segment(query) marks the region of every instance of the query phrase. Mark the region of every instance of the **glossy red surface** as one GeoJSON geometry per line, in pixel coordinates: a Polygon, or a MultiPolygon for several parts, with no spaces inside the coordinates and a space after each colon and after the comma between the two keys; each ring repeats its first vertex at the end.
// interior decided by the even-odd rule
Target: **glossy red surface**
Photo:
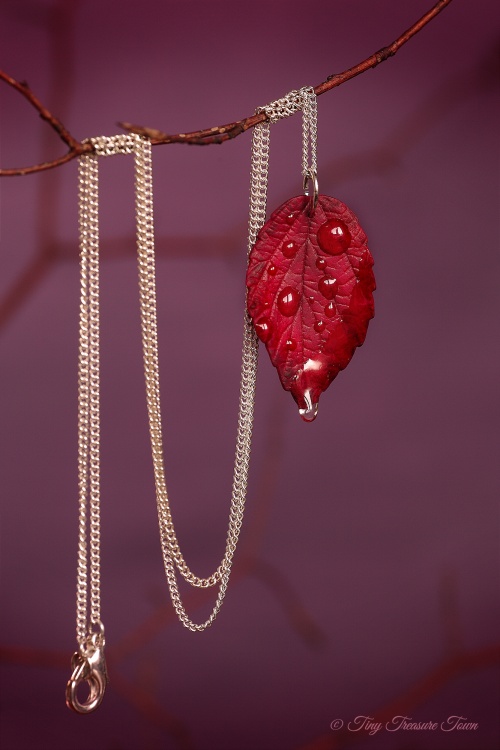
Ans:
{"type": "Polygon", "coordinates": [[[374,316],[373,297],[375,283],[372,269],[373,261],[366,243],[366,237],[353,212],[337,199],[320,195],[314,213],[310,216],[307,196],[299,196],[291,199],[278,208],[261,230],[250,256],[247,280],[249,313],[256,324],[257,333],[266,346],[284,388],[291,392],[304,419],[311,421],[315,418],[320,395],[350,360],[356,347],[363,343],[369,320],[374,316]],[[293,348],[286,343],[292,340],[296,343],[293,348]],[[265,313],[265,325],[261,324],[265,313]]]}

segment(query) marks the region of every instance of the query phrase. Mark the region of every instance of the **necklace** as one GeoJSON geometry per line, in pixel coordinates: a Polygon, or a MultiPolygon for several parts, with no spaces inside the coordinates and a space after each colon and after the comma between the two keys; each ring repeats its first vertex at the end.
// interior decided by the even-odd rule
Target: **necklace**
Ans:
{"type": "Polygon", "coordinates": [[[207,578],[197,577],[186,564],[177,539],[166,486],[160,396],[154,240],[151,142],[137,135],[90,138],[94,151],[79,158],[80,312],[78,390],[78,457],[79,501],[76,630],[78,648],[72,659],[73,672],[66,689],[66,704],[78,713],[90,713],[102,702],[107,681],[104,626],[101,619],[100,574],[100,438],[99,325],[99,222],[98,161],[103,157],[124,154],[134,155],[137,243],[142,342],[147,405],[162,556],[170,597],[180,622],[192,632],[202,632],[214,622],[225,598],[244,514],[252,436],[259,338],[265,343],[285,389],[291,391],[305,422],[316,417],[318,398],[363,341],[369,319],[373,314],[371,257],[355,216],[340,201],[318,194],[316,145],[317,127],[316,95],[311,87],[305,87],[256,110],[267,114],[267,120],[254,128],[252,141],[247,286],[248,309],[244,315],[240,392],[234,470],[225,553],[215,572],[207,578]],[[304,195],[292,199],[275,211],[266,225],[266,212],[270,135],[270,125],[302,109],[302,171],[304,195]],[[187,613],[180,595],[177,573],[195,588],[219,587],[211,615],[202,623],[194,623],[187,613]],[[76,694],[81,682],[87,682],[89,693],[84,702],[76,694]]]}

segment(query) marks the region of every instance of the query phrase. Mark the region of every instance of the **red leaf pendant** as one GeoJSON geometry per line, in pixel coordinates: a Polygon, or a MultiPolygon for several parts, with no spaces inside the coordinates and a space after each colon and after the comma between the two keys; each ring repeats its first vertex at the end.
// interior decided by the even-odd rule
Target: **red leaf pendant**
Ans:
{"type": "Polygon", "coordinates": [[[310,213],[311,197],[301,195],[288,200],[277,209],[261,229],[250,255],[247,274],[248,310],[260,339],[264,342],[285,390],[290,391],[298,406],[301,417],[307,422],[316,418],[319,398],[339,372],[347,366],[356,348],[364,342],[369,321],[374,315],[373,291],[375,287],[373,260],[366,243],[366,237],[353,212],[337,199],[319,194],[315,210],[310,213]]]}

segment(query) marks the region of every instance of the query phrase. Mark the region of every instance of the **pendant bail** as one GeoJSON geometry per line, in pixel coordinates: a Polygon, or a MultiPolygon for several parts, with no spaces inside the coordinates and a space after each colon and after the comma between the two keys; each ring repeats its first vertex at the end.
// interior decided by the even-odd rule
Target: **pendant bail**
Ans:
{"type": "Polygon", "coordinates": [[[308,170],[304,177],[303,182],[303,186],[304,194],[311,197],[309,208],[309,214],[311,215],[314,213],[317,203],[319,192],[319,187],[316,172],[312,170],[308,170]],[[312,185],[312,193],[311,189],[310,184],[312,185]]]}
{"type": "Polygon", "coordinates": [[[313,87],[305,87],[301,89],[302,99],[302,164],[303,186],[304,194],[311,197],[309,210],[309,214],[312,215],[316,207],[319,191],[317,175],[317,98],[313,87]],[[308,184],[312,182],[312,191],[308,184]]]}

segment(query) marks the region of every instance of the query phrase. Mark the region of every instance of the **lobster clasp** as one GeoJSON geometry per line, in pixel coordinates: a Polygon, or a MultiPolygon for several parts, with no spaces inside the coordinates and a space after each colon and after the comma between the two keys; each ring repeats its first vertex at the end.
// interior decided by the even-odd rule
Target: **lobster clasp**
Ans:
{"type": "Polygon", "coordinates": [[[101,632],[92,633],[80,646],[80,650],[74,653],[72,660],[73,673],[66,686],[66,703],[69,708],[80,714],[86,714],[95,710],[102,701],[108,680],[104,652],[104,630],[102,623],[98,623],[101,632]],[[89,695],[85,701],[81,702],[76,693],[81,682],[88,682],[89,695]]]}

